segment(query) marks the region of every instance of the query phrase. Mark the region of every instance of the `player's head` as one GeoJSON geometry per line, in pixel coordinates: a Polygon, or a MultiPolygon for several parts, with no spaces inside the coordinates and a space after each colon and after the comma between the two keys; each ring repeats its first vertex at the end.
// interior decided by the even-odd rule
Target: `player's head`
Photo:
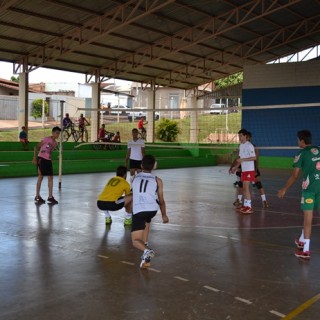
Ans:
{"type": "Polygon", "coordinates": [[[68,118],[69,117],[69,113],[66,113],[65,116],[66,117],[68,118]]]}
{"type": "Polygon", "coordinates": [[[116,170],[116,175],[120,177],[124,177],[125,178],[127,174],[127,168],[124,166],[119,166],[116,170]]]}
{"type": "Polygon", "coordinates": [[[242,129],[238,131],[238,134],[239,140],[241,143],[245,143],[246,141],[247,139],[248,141],[248,131],[246,129],[242,129]]]}
{"type": "Polygon", "coordinates": [[[61,128],[57,126],[55,127],[53,127],[52,130],[52,138],[53,136],[56,140],[59,136],[61,131],[61,128]]]}
{"type": "Polygon", "coordinates": [[[148,171],[152,171],[156,166],[156,160],[154,156],[150,155],[145,155],[142,160],[142,165],[141,165],[143,170],[148,171]]]}
{"type": "Polygon", "coordinates": [[[300,131],[297,132],[298,143],[300,147],[300,143],[303,142],[307,145],[313,144],[312,143],[312,135],[310,131],[308,130],[302,130],[300,131]]]}
{"type": "Polygon", "coordinates": [[[132,130],[132,134],[133,138],[137,138],[138,136],[138,134],[139,132],[137,128],[133,128],[132,130]]]}
{"type": "Polygon", "coordinates": [[[80,115],[80,118],[84,117],[83,116],[82,112],[80,115]]]}

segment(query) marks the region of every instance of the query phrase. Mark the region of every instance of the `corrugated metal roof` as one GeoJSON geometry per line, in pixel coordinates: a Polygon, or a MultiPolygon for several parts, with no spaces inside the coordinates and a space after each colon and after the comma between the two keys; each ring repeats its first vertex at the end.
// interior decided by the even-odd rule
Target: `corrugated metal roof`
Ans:
{"type": "Polygon", "coordinates": [[[252,1],[232,0],[227,1],[215,0],[152,0],[113,1],[103,0],[34,0],[30,1],[18,0],[0,0],[0,60],[15,63],[16,71],[31,70],[38,67],[45,67],[82,73],[95,76],[97,80],[113,78],[187,89],[219,79],[242,70],[244,65],[265,63],[302,50],[320,43],[320,5],[318,0],[256,0],[252,1]]]}

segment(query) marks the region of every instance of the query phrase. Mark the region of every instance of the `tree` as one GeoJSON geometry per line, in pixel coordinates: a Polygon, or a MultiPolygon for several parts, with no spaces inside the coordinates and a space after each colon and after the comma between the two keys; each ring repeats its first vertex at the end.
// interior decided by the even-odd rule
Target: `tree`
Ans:
{"type": "Polygon", "coordinates": [[[12,76],[11,77],[11,81],[19,83],[19,75],[18,77],[12,76]]]}
{"type": "Polygon", "coordinates": [[[162,118],[158,124],[155,134],[156,134],[156,138],[162,141],[167,142],[171,142],[176,141],[177,137],[180,132],[180,128],[178,126],[178,122],[174,120],[171,120],[166,118],[162,118]]]}
{"type": "MultiPolygon", "coordinates": [[[[32,102],[32,110],[31,114],[35,119],[43,117],[42,116],[42,109],[43,99],[37,99],[32,102]]],[[[47,101],[44,101],[44,106],[45,114],[48,114],[49,106],[47,101]]]]}
{"type": "Polygon", "coordinates": [[[216,88],[219,89],[220,89],[233,85],[243,82],[243,72],[239,72],[234,74],[228,76],[228,77],[221,79],[215,81],[216,88]]]}

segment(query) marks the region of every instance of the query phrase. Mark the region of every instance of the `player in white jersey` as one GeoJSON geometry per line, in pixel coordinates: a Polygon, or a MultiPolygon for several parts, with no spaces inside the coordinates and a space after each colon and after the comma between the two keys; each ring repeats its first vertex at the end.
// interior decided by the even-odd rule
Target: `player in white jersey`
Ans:
{"type": "Polygon", "coordinates": [[[248,130],[242,129],[238,132],[240,144],[239,151],[239,157],[236,161],[236,165],[231,169],[231,173],[235,173],[239,166],[241,165],[242,172],[241,175],[241,181],[243,185],[244,204],[240,209],[239,207],[239,212],[243,214],[249,214],[254,213],[251,206],[251,202],[250,183],[255,181],[255,166],[254,161],[256,160],[256,156],[254,147],[249,140],[248,130]]]}
{"type": "Polygon", "coordinates": [[[155,167],[156,161],[154,157],[150,155],[145,155],[142,160],[142,171],[135,176],[132,183],[133,205],[132,231],[131,235],[133,246],[144,252],[142,253],[140,268],[146,268],[150,266],[151,257],[152,259],[155,254],[153,250],[148,247],[148,240],[150,228],[150,223],[160,207],[163,223],[168,223],[169,219],[166,214],[166,206],[163,195],[163,183],[161,179],[153,174],[152,171],[155,167]]]}
{"type": "Polygon", "coordinates": [[[127,151],[126,158],[125,163],[126,161],[126,167],[128,167],[128,163],[129,161],[130,177],[130,181],[131,183],[133,179],[136,172],[138,172],[137,173],[141,171],[141,162],[144,155],[145,150],[145,146],[144,141],[143,139],[138,138],[138,129],[134,128],[133,130],[132,128],[132,139],[128,141],[127,151]]]}

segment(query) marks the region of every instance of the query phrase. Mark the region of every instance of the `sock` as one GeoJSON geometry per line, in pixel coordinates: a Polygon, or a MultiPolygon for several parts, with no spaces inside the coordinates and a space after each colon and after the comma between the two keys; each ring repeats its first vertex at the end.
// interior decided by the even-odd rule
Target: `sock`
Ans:
{"type": "Polygon", "coordinates": [[[251,209],[251,200],[245,199],[244,202],[244,206],[246,207],[250,207],[251,209]]]}
{"type": "Polygon", "coordinates": [[[132,214],[127,212],[126,213],[125,219],[131,219],[132,218],[132,214]]]}
{"type": "Polygon", "coordinates": [[[239,195],[237,196],[239,201],[242,202],[242,195],[239,195]]]}
{"type": "Polygon", "coordinates": [[[261,196],[262,201],[266,201],[266,196],[267,195],[263,194],[261,196]]]}
{"type": "Polygon", "coordinates": [[[105,218],[107,218],[111,217],[111,216],[108,210],[105,210],[104,212],[105,218]]]}
{"type": "Polygon", "coordinates": [[[310,248],[310,239],[304,239],[304,245],[303,252],[310,251],[309,246],[310,248]]]}
{"type": "Polygon", "coordinates": [[[304,231],[303,228],[299,239],[300,242],[304,242],[305,238],[304,240],[304,231]]]}

